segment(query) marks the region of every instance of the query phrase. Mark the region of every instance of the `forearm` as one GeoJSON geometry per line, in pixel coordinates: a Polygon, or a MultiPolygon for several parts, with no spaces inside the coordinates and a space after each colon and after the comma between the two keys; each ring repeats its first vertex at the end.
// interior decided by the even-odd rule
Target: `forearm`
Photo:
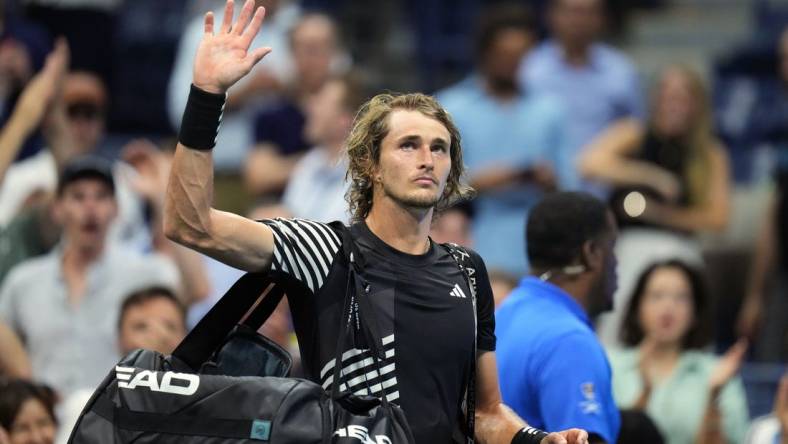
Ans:
{"type": "Polygon", "coordinates": [[[647,209],[651,215],[645,217],[660,225],[677,230],[692,232],[701,231],[722,231],[727,225],[728,215],[726,211],[717,208],[701,207],[682,208],[652,203],[658,207],[652,210],[647,209]]]}
{"type": "Polygon", "coordinates": [[[27,137],[31,134],[34,128],[21,117],[13,113],[10,119],[0,132],[0,178],[3,178],[8,168],[13,162],[27,137]]]}
{"type": "Polygon", "coordinates": [[[4,324],[0,322],[0,374],[15,378],[31,379],[32,375],[32,369],[27,354],[17,336],[13,331],[4,324]]]}
{"type": "Polygon", "coordinates": [[[190,149],[178,143],[173,159],[170,176],[164,203],[163,220],[164,233],[169,238],[186,246],[199,247],[201,243],[209,239],[211,234],[211,206],[213,199],[213,161],[211,151],[190,149]]]}
{"type": "Polygon", "coordinates": [[[774,198],[772,200],[761,224],[753,254],[752,265],[747,291],[747,295],[763,295],[766,288],[767,279],[773,268],[775,260],[776,229],[775,218],[776,215],[774,198]]]}
{"type": "Polygon", "coordinates": [[[713,389],[710,394],[706,409],[704,413],[703,420],[696,440],[696,444],[725,444],[725,437],[723,432],[721,415],[717,403],[717,399],[719,395],[719,389],[713,389]]]}
{"type": "Polygon", "coordinates": [[[501,402],[491,408],[477,410],[475,415],[476,423],[476,438],[482,444],[509,444],[516,433],[527,424],[513,411],[501,402]]]}
{"type": "Polygon", "coordinates": [[[661,168],[650,163],[634,160],[626,160],[618,157],[606,156],[604,160],[592,161],[585,161],[581,169],[583,176],[588,179],[602,181],[614,186],[623,187],[645,187],[658,188],[655,185],[667,172],[661,168]]]}

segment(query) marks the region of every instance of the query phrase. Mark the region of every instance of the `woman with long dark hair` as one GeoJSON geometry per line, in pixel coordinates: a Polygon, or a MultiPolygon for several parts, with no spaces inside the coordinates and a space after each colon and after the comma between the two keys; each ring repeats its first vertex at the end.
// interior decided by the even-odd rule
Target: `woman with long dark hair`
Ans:
{"type": "Polygon", "coordinates": [[[704,349],[709,342],[708,317],[709,304],[701,275],[697,270],[678,260],[671,260],[650,265],[640,276],[626,311],[619,338],[627,348],[609,351],[613,375],[614,396],[619,407],[645,410],[652,418],[669,444],[706,444],[741,443],[747,428],[748,416],[745,394],[741,382],[736,375],[747,348],[746,342],[740,341],[719,359],[704,349]]]}

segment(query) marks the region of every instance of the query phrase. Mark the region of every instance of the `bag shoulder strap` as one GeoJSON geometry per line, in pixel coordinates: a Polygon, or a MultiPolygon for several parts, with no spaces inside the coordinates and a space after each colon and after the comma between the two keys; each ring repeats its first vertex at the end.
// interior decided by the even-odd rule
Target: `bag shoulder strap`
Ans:
{"type": "Polygon", "coordinates": [[[250,309],[255,308],[244,323],[256,331],[273,312],[278,305],[284,295],[283,285],[278,285],[277,279],[273,273],[247,273],[237,280],[233,285],[188,334],[173,352],[172,356],[178,359],[190,367],[193,371],[197,371],[213,354],[224,342],[226,337],[250,309]],[[260,304],[255,305],[265,290],[268,290],[260,304]]]}
{"type": "Polygon", "coordinates": [[[466,422],[465,426],[466,440],[466,444],[474,444],[475,440],[475,430],[476,370],[478,325],[477,306],[477,288],[475,275],[477,267],[467,249],[455,243],[443,243],[442,246],[448,250],[462,272],[471,291],[474,321],[474,332],[471,364],[468,379],[466,383],[466,395],[465,399],[466,409],[466,422]]]}

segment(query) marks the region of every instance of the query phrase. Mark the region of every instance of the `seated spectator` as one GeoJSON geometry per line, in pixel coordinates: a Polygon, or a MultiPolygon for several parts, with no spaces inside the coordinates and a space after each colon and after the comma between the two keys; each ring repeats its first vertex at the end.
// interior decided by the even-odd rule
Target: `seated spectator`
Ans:
{"type": "Polygon", "coordinates": [[[337,26],[331,18],[322,14],[309,14],[301,18],[290,33],[290,45],[294,66],[292,80],[285,84],[279,97],[259,112],[255,118],[255,131],[254,148],[249,152],[243,171],[245,184],[250,193],[259,197],[276,196],[281,193],[291,175],[295,164],[306,149],[317,141],[310,140],[305,126],[311,100],[318,95],[332,75],[342,74],[348,66],[343,61],[337,26]]]}
{"type": "Polygon", "coordinates": [[[349,134],[356,112],[363,102],[364,98],[358,80],[350,75],[329,80],[311,99],[307,108],[306,136],[314,145],[296,164],[285,189],[282,202],[295,217],[323,222],[340,221],[348,223],[350,218],[345,199],[345,194],[348,188],[345,178],[347,167],[347,159],[345,155],[345,142],[349,134]]]}
{"type": "Polygon", "coordinates": [[[772,414],[754,420],[748,432],[745,444],[788,444],[788,373],[782,377],[775,399],[775,406],[772,414]]]}
{"type": "Polygon", "coordinates": [[[605,343],[614,343],[623,310],[634,280],[647,265],[656,260],[679,258],[696,263],[701,261],[700,248],[692,235],[705,231],[721,231],[727,226],[730,204],[730,173],[727,153],[712,131],[709,103],[703,83],[699,76],[687,68],[673,65],[663,71],[654,91],[652,114],[646,127],[633,119],[620,121],[606,130],[590,144],[582,158],[580,168],[586,178],[597,180],[612,187],[611,204],[622,231],[617,250],[621,265],[619,271],[621,284],[615,299],[615,312],[600,321],[599,332],[605,343]]]}
{"type": "Polygon", "coordinates": [[[736,375],[744,357],[747,347],[746,341],[737,342],[721,359],[701,350],[709,343],[708,316],[709,302],[699,272],[679,261],[672,260],[655,264],[645,270],[639,279],[629,304],[620,334],[622,342],[628,348],[608,350],[613,371],[613,393],[619,407],[643,410],[653,419],[668,444],[715,443],[742,443],[748,422],[748,412],[745,393],[741,381],[736,375]]]}
{"type": "Polygon", "coordinates": [[[24,262],[13,268],[0,288],[0,317],[20,336],[31,359],[34,379],[49,384],[63,397],[75,390],[95,387],[117,361],[117,317],[123,297],[137,289],[155,285],[177,288],[178,282],[177,270],[169,260],[153,255],[143,257],[108,237],[109,227],[116,215],[118,206],[115,196],[115,185],[110,164],[96,157],[80,157],[67,164],[59,180],[54,208],[55,215],[63,227],[63,239],[60,246],[47,255],[24,262]]]}
{"type": "Polygon", "coordinates": [[[186,316],[185,307],[171,290],[165,287],[150,287],[132,293],[125,298],[121,306],[118,322],[118,333],[120,354],[124,356],[136,349],[143,349],[154,350],[166,355],[170,354],[186,335],[186,316]]]}
{"type": "Polygon", "coordinates": [[[563,116],[558,103],[529,89],[519,89],[516,79],[517,66],[521,58],[529,51],[536,39],[534,24],[528,12],[512,5],[489,10],[480,21],[476,45],[477,72],[461,82],[438,93],[437,98],[450,113],[461,133],[463,141],[463,158],[468,168],[471,184],[479,193],[474,201],[475,215],[472,231],[474,247],[484,259],[489,269],[501,269],[521,277],[527,270],[527,258],[522,253],[526,248],[523,229],[528,212],[546,190],[552,190],[557,186],[556,173],[563,168],[558,161],[564,147],[563,116]]]}
{"type": "MultiPolygon", "coordinates": [[[[265,25],[255,37],[251,45],[253,47],[269,46],[277,49],[266,56],[266,60],[256,65],[252,72],[234,85],[229,91],[222,122],[222,130],[218,137],[217,144],[223,148],[215,151],[214,162],[218,170],[236,170],[242,166],[248,149],[253,143],[255,103],[280,90],[292,76],[292,66],[291,55],[286,42],[288,33],[300,14],[300,10],[296,2],[285,2],[278,0],[255,0],[255,8],[262,6],[266,8],[265,25]]],[[[197,16],[190,20],[183,31],[170,78],[167,94],[167,109],[173,128],[179,128],[190,90],[188,86],[192,81],[194,56],[204,32],[204,16],[197,16]]],[[[223,17],[225,1],[211,0],[214,18],[223,17]]]]}
{"type": "MultiPolygon", "coordinates": [[[[626,118],[644,119],[645,112],[641,88],[636,70],[631,61],[620,51],[599,41],[606,29],[603,0],[549,0],[548,19],[551,37],[523,59],[519,77],[524,89],[536,93],[547,93],[558,98],[566,111],[567,149],[561,164],[574,165],[585,146],[603,130],[619,119],[626,118]]],[[[580,186],[575,168],[568,168],[561,179],[563,183],[580,186]]],[[[581,187],[601,196],[607,195],[604,189],[585,181],[581,187]]]]}
{"type": "MultiPolygon", "coordinates": [[[[57,428],[57,423],[54,411],[55,395],[51,389],[22,380],[0,380],[0,435],[7,434],[9,444],[53,444],[57,428]]],[[[2,436],[0,436],[0,443],[2,443],[2,436]]]]}

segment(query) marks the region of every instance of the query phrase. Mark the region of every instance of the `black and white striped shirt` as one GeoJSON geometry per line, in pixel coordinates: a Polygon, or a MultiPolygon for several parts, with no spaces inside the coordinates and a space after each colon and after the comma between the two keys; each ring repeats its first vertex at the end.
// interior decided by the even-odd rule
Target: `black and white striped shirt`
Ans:
{"type": "MultiPolygon", "coordinates": [[[[304,372],[308,378],[331,390],[335,375],[339,374],[339,389],[361,395],[385,395],[404,409],[418,443],[450,442],[470,367],[475,361],[472,355],[474,329],[473,304],[465,277],[448,251],[433,242],[425,255],[410,255],[394,249],[375,236],[363,222],[351,226],[352,238],[366,262],[362,274],[369,285],[368,297],[378,323],[384,359],[376,364],[359,330],[345,338],[338,369],[335,356],[348,281],[347,266],[342,258],[342,234],[338,226],[299,219],[276,219],[262,221],[274,232],[275,248],[271,271],[282,275],[289,284],[286,290],[300,347],[304,372]]],[[[481,259],[471,251],[476,268],[477,286],[478,350],[495,350],[492,291],[481,259]]]]}

